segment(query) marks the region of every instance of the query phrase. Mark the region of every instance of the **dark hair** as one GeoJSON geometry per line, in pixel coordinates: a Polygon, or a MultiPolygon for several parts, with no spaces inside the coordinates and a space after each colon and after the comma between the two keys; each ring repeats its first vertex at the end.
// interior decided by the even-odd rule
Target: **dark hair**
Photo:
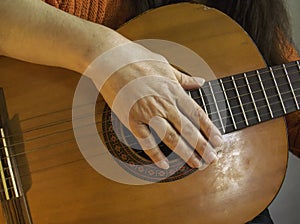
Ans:
{"type": "MultiPolygon", "coordinates": [[[[215,8],[225,13],[239,23],[252,38],[266,61],[269,65],[285,63],[287,62],[287,57],[290,52],[290,48],[289,47],[292,42],[291,31],[288,13],[286,7],[285,0],[207,0],[207,5],[215,8]]],[[[179,2],[184,2],[188,0],[140,0],[137,1],[139,12],[144,11],[150,8],[158,7],[162,5],[179,2]]],[[[192,0],[192,2],[204,2],[200,0],[192,0]]]]}
{"type": "Polygon", "coordinates": [[[292,43],[292,38],[288,12],[284,0],[208,0],[207,5],[218,9],[222,11],[239,23],[252,38],[266,61],[268,65],[278,64],[287,62],[287,58],[291,52],[290,47],[292,43]]]}

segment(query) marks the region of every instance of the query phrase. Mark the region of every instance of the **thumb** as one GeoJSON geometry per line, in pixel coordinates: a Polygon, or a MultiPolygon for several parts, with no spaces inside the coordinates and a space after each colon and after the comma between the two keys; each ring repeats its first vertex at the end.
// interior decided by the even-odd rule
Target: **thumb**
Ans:
{"type": "Polygon", "coordinates": [[[187,89],[192,89],[199,88],[203,86],[205,82],[205,79],[198,77],[192,77],[182,72],[181,72],[174,68],[174,72],[177,79],[177,80],[184,89],[189,90],[187,89]]]}

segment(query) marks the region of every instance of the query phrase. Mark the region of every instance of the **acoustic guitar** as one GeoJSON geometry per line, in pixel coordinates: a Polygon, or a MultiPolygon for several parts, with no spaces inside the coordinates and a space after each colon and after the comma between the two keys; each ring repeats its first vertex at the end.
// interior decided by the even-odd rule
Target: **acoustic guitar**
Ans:
{"type": "MultiPolygon", "coordinates": [[[[152,10],[132,20],[120,28],[119,32],[133,40],[149,38],[172,41],[193,50],[206,62],[217,77],[213,79],[208,77],[205,85],[200,89],[187,91],[206,111],[224,134],[225,143],[220,153],[218,162],[201,171],[190,168],[175,157],[170,161],[171,169],[163,170],[151,165],[151,161],[143,154],[125,144],[134,140],[127,131],[113,116],[99,95],[94,116],[99,134],[107,148],[103,158],[108,155],[124,162],[116,162],[123,171],[129,175],[148,183],[141,185],[132,185],[117,182],[101,175],[89,164],[78,148],[72,125],[72,105],[75,90],[81,75],[68,70],[32,64],[0,56],[1,112],[0,116],[1,186],[0,192],[2,205],[0,223],[65,223],[113,223],[185,223],[222,224],[245,223],[257,215],[271,203],[279,190],[284,178],[287,164],[287,147],[286,128],[282,116],[299,109],[300,99],[300,90],[299,61],[266,69],[264,61],[253,42],[241,27],[225,15],[215,10],[199,4],[181,3],[152,10]],[[123,138],[122,142],[111,127],[115,121],[123,138]],[[223,107],[212,104],[223,98],[223,107]],[[150,166],[137,166],[146,164],[150,166]]],[[[85,119],[86,113],[84,109],[81,116],[74,119],[85,119]]],[[[166,147],[161,143],[164,153],[170,153],[166,147]]],[[[82,109],[91,103],[82,102],[82,109]]]]}

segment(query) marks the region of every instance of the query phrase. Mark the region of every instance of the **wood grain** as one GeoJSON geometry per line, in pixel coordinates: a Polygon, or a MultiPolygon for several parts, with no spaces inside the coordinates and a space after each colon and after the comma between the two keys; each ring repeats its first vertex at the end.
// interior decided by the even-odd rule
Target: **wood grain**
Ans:
{"type": "MultiPolygon", "coordinates": [[[[72,131],[67,131],[57,135],[51,135],[38,141],[29,141],[24,146],[30,174],[23,173],[20,165],[21,175],[29,175],[27,196],[28,202],[34,223],[123,223],[224,223],[245,223],[262,211],[273,199],[279,190],[285,174],[287,159],[287,143],[285,126],[283,119],[277,119],[272,121],[242,130],[225,136],[226,143],[219,161],[204,171],[198,171],[188,177],[174,182],[136,186],[120,184],[105,178],[92,169],[83,158],[77,147],[72,131]],[[48,145],[53,146],[42,150],[31,151],[48,145]],[[57,145],[60,141],[66,143],[57,145]]],[[[225,15],[203,6],[188,3],[160,8],[147,13],[131,21],[122,27],[119,32],[132,39],[157,38],[176,42],[192,49],[204,59],[218,78],[263,67],[264,62],[252,41],[242,29],[225,15]]],[[[35,127],[60,120],[70,119],[73,96],[80,75],[67,70],[37,65],[2,57],[0,57],[0,85],[4,88],[10,116],[19,115],[25,140],[66,129],[73,129],[70,122],[40,130],[25,132],[35,127]],[[49,114],[54,111],[60,112],[49,114]]],[[[0,222],[5,222],[1,217],[0,222]]]]}

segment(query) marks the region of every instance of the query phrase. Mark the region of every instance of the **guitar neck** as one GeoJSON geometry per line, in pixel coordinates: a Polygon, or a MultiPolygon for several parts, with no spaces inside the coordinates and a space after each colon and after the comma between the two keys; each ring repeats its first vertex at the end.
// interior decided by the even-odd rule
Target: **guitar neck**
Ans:
{"type": "Polygon", "coordinates": [[[247,72],[207,82],[201,89],[193,90],[188,92],[191,97],[202,107],[222,133],[227,133],[257,124],[272,119],[283,116],[289,113],[299,110],[300,100],[300,65],[298,60],[290,63],[247,72]]]}

